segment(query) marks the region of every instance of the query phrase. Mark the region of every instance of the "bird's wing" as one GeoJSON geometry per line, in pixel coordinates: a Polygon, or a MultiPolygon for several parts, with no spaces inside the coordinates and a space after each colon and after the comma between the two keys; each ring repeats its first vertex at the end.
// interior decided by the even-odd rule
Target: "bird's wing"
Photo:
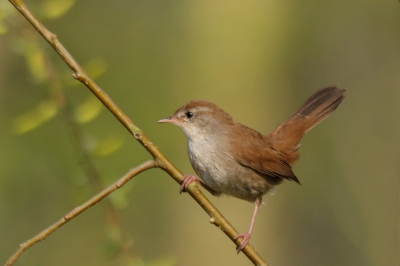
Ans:
{"type": "Polygon", "coordinates": [[[232,147],[231,152],[233,155],[234,159],[242,165],[250,168],[259,173],[272,177],[277,177],[284,178],[301,184],[293,172],[290,165],[280,153],[276,150],[273,147],[266,137],[262,136],[260,133],[240,124],[236,124],[241,129],[234,132],[241,132],[240,136],[231,137],[231,143],[230,147],[232,147]]]}

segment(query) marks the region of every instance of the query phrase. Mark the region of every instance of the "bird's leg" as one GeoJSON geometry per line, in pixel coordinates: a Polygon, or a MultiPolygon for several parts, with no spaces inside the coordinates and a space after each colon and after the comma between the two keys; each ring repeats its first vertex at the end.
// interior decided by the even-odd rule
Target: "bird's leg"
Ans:
{"type": "Polygon", "coordinates": [[[198,183],[209,192],[214,196],[219,196],[221,193],[214,190],[201,181],[193,175],[185,175],[184,174],[183,179],[181,184],[180,193],[185,192],[186,192],[188,187],[192,182],[196,182],[198,183]]]}
{"type": "Polygon", "coordinates": [[[189,185],[194,182],[200,183],[200,180],[198,179],[193,175],[184,175],[182,180],[180,189],[180,193],[185,192],[186,192],[189,185]]]}
{"type": "Polygon", "coordinates": [[[248,243],[250,239],[251,235],[251,234],[255,220],[259,207],[262,203],[262,199],[260,196],[255,202],[255,207],[251,223],[250,227],[247,233],[237,235],[234,240],[236,240],[240,238],[242,238],[242,241],[239,246],[238,245],[236,249],[238,254],[240,252],[248,243]]]}

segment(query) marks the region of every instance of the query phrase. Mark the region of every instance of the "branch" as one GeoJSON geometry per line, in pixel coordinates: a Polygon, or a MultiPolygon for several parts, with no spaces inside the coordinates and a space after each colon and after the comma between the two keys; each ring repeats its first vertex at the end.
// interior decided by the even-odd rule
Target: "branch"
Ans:
{"type": "MultiPolygon", "coordinates": [[[[76,120],[73,115],[72,109],[72,105],[65,92],[62,80],[53,63],[46,53],[42,53],[45,62],[44,69],[48,74],[49,97],[58,107],[60,109],[66,125],[69,130],[69,136],[72,143],[75,148],[76,155],[81,158],[77,160],[80,161],[79,165],[84,173],[93,191],[97,193],[105,188],[101,179],[101,176],[90,155],[85,143],[85,137],[81,125],[76,120]]],[[[121,219],[113,202],[108,200],[102,204],[108,230],[113,230],[113,234],[108,236],[108,239],[118,246],[119,251],[117,256],[123,256],[126,261],[133,261],[135,257],[132,247],[132,241],[129,235],[124,231],[124,227],[121,219]]],[[[28,32],[25,29],[31,25],[25,23],[22,34],[26,40],[30,41],[34,38],[35,43],[39,41],[40,35],[25,34],[28,32]]]]}
{"type": "MultiPolygon", "coordinates": [[[[88,75],[67,50],[60,42],[55,34],[46,29],[44,25],[40,23],[28,9],[22,0],[8,0],[32,25],[55,50],[73,71],[73,77],[83,83],[105,106],[144,147],[153,157],[159,167],[165,171],[180,184],[182,180],[182,174],[158,149],[147,137],[122,111],[112,100],[88,75]]],[[[192,197],[207,213],[211,217],[210,222],[219,228],[234,242],[238,245],[241,243],[241,239],[235,240],[236,231],[222,215],[203,194],[194,182],[188,188],[188,192],[192,197]]],[[[265,262],[252,246],[248,244],[242,251],[255,265],[267,265],[265,262]]]]}
{"type": "Polygon", "coordinates": [[[157,167],[156,160],[150,160],[132,169],[126,174],[113,184],[93,197],[89,200],[83,204],[75,208],[58,221],[32,238],[21,244],[19,249],[9,259],[4,266],[11,266],[18,258],[24,251],[36,243],[43,240],[52,233],[59,228],[71,220],[90,207],[96,204],[111,193],[124,185],[124,184],[135,176],[144,171],[152,168],[157,167]]]}
{"type": "MultiPolygon", "coordinates": [[[[63,113],[67,126],[70,130],[70,134],[71,142],[74,144],[77,155],[81,157],[79,160],[79,164],[85,174],[90,185],[95,192],[102,191],[105,187],[101,179],[101,176],[90,155],[85,145],[85,139],[82,128],[73,116],[71,104],[68,98],[64,94],[64,90],[59,90],[58,94],[62,94],[65,99],[64,104],[59,104],[59,108],[63,109],[63,113]]],[[[120,250],[120,255],[124,257],[126,261],[131,261],[135,258],[129,236],[124,230],[124,226],[115,206],[112,201],[108,200],[102,204],[108,228],[114,231],[112,239],[120,250]]],[[[57,82],[59,86],[56,88],[62,88],[61,82],[58,75],[53,71],[53,82],[57,82]]],[[[54,69],[51,68],[50,71],[54,69]]]]}

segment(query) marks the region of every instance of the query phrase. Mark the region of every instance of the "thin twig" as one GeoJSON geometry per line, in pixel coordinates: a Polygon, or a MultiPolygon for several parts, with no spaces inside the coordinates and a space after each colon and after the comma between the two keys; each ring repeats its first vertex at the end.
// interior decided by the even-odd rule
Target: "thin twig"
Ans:
{"type": "MultiPolygon", "coordinates": [[[[60,75],[55,69],[53,62],[49,59],[47,54],[42,52],[45,63],[44,66],[46,73],[48,73],[49,91],[49,97],[56,103],[62,114],[66,125],[69,130],[69,135],[80,162],[79,165],[82,169],[92,189],[96,193],[104,189],[104,186],[100,174],[91,157],[87,148],[84,144],[85,140],[84,134],[81,125],[73,118],[72,105],[65,93],[60,75]]],[[[127,261],[133,261],[135,258],[132,247],[132,242],[128,234],[124,231],[124,227],[121,219],[112,201],[108,200],[102,204],[108,228],[113,231],[113,240],[120,250],[119,254],[124,257],[127,261]]],[[[26,30],[23,30],[24,39],[30,39],[36,43],[38,42],[39,35],[26,34],[26,30]]],[[[30,25],[26,24],[23,25],[23,29],[28,27],[31,31],[30,25]]]]}
{"type": "MultiPolygon", "coordinates": [[[[81,127],[77,121],[73,117],[71,108],[71,104],[68,98],[64,96],[65,100],[65,104],[61,106],[67,126],[70,130],[70,135],[71,141],[74,145],[78,156],[80,156],[80,162],[79,164],[86,176],[93,191],[97,192],[103,190],[104,186],[100,174],[84,144],[84,135],[81,127]]],[[[108,199],[102,204],[106,219],[107,226],[115,232],[114,236],[119,236],[113,238],[113,239],[120,249],[121,253],[126,259],[131,261],[135,258],[129,236],[124,230],[123,223],[113,203],[108,199]]],[[[60,89],[60,93],[64,93],[64,91],[60,89]]]]}
{"type": "MultiPolygon", "coordinates": [[[[102,89],[94,82],[60,42],[55,34],[46,29],[44,25],[39,22],[29,10],[22,0],[9,0],[43,37],[55,50],[73,71],[73,77],[83,83],[106,107],[145,148],[155,159],[159,167],[165,171],[180,184],[182,180],[182,174],[158,149],[147,137],[122,111],[102,89]]],[[[233,239],[238,235],[236,231],[215,207],[211,203],[204,195],[195,183],[188,187],[188,192],[211,217],[210,221],[219,228],[234,242],[238,245],[242,242],[241,238],[237,240],[233,239]]],[[[248,244],[242,251],[255,265],[267,265],[265,262],[252,246],[248,244]]]]}
{"type": "Polygon", "coordinates": [[[38,234],[32,238],[21,244],[19,249],[8,260],[5,265],[7,266],[11,266],[18,258],[24,251],[36,243],[46,239],[46,237],[75,217],[90,207],[96,204],[114,191],[121,187],[128,181],[140,173],[146,170],[157,167],[156,160],[150,160],[132,169],[117,181],[104,190],[99,193],[83,204],[75,208],[58,221],[38,234]]]}

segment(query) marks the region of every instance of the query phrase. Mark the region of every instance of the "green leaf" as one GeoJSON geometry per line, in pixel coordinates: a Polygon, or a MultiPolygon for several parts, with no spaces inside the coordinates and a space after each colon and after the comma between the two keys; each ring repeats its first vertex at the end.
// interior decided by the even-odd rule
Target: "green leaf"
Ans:
{"type": "MultiPolygon", "coordinates": [[[[93,80],[103,75],[107,70],[107,63],[104,59],[97,57],[99,58],[94,58],[87,62],[83,65],[83,68],[93,80]]],[[[71,78],[71,73],[68,69],[68,71],[64,73],[64,81],[66,85],[73,87],[79,86],[82,84],[76,80],[71,78]]]]}
{"type": "Polygon", "coordinates": [[[0,22],[0,35],[2,35],[8,32],[8,28],[7,27],[4,23],[0,22]]]}
{"type": "Polygon", "coordinates": [[[92,79],[94,79],[99,77],[105,73],[107,69],[107,64],[105,60],[101,58],[93,58],[83,66],[83,67],[92,79]]]}
{"type": "Polygon", "coordinates": [[[94,151],[93,153],[95,156],[102,157],[109,155],[113,153],[119,149],[122,145],[124,141],[125,140],[121,137],[113,136],[109,136],[109,137],[99,142],[97,147],[94,151]]]}
{"type": "Polygon", "coordinates": [[[26,46],[25,54],[26,58],[27,65],[30,72],[35,81],[39,83],[43,81],[47,78],[47,73],[45,69],[44,57],[43,53],[40,49],[36,43],[31,43],[31,45],[26,46]]]}
{"type": "Polygon", "coordinates": [[[76,107],[75,108],[74,112],[76,121],[80,123],[86,123],[91,121],[97,117],[101,112],[103,110],[103,106],[101,102],[95,97],[91,95],[90,95],[85,102],[84,102],[76,107]]]}
{"type": "Polygon", "coordinates": [[[44,17],[50,19],[55,19],[60,17],[63,15],[72,8],[76,1],[74,0],[46,0],[42,5],[42,6],[41,10],[44,17]]]}
{"type": "Polygon", "coordinates": [[[113,193],[110,195],[110,199],[116,208],[121,210],[127,208],[129,204],[129,199],[127,195],[128,195],[132,188],[132,184],[129,186],[128,186],[123,190],[118,191],[118,193],[113,193]]]}
{"type": "Polygon", "coordinates": [[[19,134],[23,134],[28,132],[38,127],[55,116],[58,109],[56,104],[52,101],[48,100],[43,100],[45,101],[40,102],[37,107],[25,113],[14,119],[13,124],[13,129],[14,133],[19,134]]]}

